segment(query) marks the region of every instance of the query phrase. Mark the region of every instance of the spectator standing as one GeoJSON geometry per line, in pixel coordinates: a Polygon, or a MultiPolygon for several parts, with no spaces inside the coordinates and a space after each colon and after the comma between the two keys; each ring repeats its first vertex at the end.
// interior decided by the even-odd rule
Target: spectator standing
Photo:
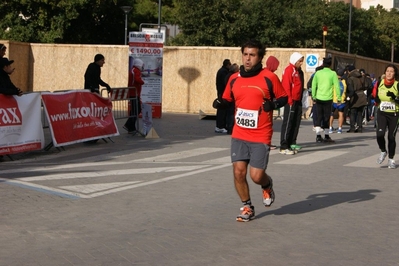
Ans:
{"type": "MultiPolygon", "coordinates": [[[[307,83],[308,93],[311,98],[312,96],[312,83],[314,75],[317,71],[323,69],[324,67],[325,66],[321,65],[315,68],[315,72],[312,74],[307,83]]],[[[312,105],[310,116],[312,117],[313,125],[313,131],[315,131],[315,127],[317,119],[317,115],[316,106],[317,105],[313,104],[312,105]]]]}
{"type": "Polygon", "coordinates": [[[337,133],[341,134],[342,132],[342,127],[345,117],[344,119],[344,114],[346,95],[346,88],[347,90],[346,82],[342,77],[344,73],[345,69],[339,69],[336,71],[339,81],[341,96],[340,102],[339,100],[338,102],[338,97],[335,90],[333,92],[333,99],[332,110],[330,119],[330,123],[329,134],[332,134],[333,132],[334,113],[337,109],[338,113],[338,126],[337,133]]]}
{"type": "MultiPolygon", "coordinates": [[[[221,68],[217,71],[216,78],[216,83],[217,95],[218,99],[221,99],[226,86],[226,77],[229,73],[229,69],[231,65],[231,61],[229,59],[225,59],[221,68]]],[[[228,109],[218,108],[216,114],[216,123],[215,132],[218,133],[228,133],[226,122],[228,109]]]]}
{"type": "Polygon", "coordinates": [[[7,48],[4,44],[0,43],[0,59],[4,57],[6,53],[7,48]]]}
{"type": "Polygon", "coordinates": [[[331,68],[332,61],[331,57],[323,58],[323,69],[316,72],[313,78],[312,83],[312,98],[315,105],[316,103],[317,118],[315,126],[316,136],[316,142],[319,143],[323,142],[331,143],[335,142],[330,138],[329,133],[329,122],[331,113],[334,91],[335,90],[338,98],[337,102],[340,103],[340,99],[341,95],[340,91],[340,87],[337,75],[331,68]],[[324,139],[320,136],[324,129],[325,138],[324,139]]]}
{"type": "Polygon", "coordinates": [[[9,76],[13,73],[14,69],[12,66],[14,60],[8,60],[8,58],[2,57],[4,58],[0,58],[0,93],[6,95],[16,95],[20,96],[24,93],[23,92],[13,84],[9,76]]]}
{"type": "Polygon", "coordinates": [[[363,112],[367,104],[367,99],[366,92],[367,88],[364,85],[364,79],[361,73],[352,65],[348,66],[347,90],[347,94],[350,99],[349,101],[350,117],[350,129],[346,132],[351,133],[362,133],[363,112]]]}
{"type": "Polygon", "coordinates": [[[368,107],[370,106],[371,102],[371,95],[373,87],[373,82],[368,73],[366,73],[365,69],[359,69],[359,71],[362,75],[362,83],[364,88],[364,92],[366,95],[367,102],[367,106],[364,108],[363,115],[364,115],[363,120],[363,124],[367,125],[366,124],[370,121],[370,111],[368,107]]]}
{"type": "MultiPolygon", "coordinates": [[[[280,63],[278,59],[277,58],[273,56],[269,56],[267,60],[266,61],[266,69],[274,73],[278,68],[280,63]]],[[[272,144],[270,146],[271,151],[277,148],[277,146],[272,144]]]]}
{"type": "MultiPolygon", "coordinates": [[[[227,110],[226,118],[227,134],[231,135],[234,127],[234,118],[235,106],[234,102],[235,101],[231,102],[227,110]]],[[[228,75],[226,76],[225,83],[227,85],[230,78],[233,74],[238,72],[239,71],[239,67],[238,64],[235,63],[230,66],[228,75]]]]}
{"type": "Polygon", "coordinates": [[[266,68],[270,71],[274,73],[278,68],[280,63],[278,59],[277,58],[273,56],[269,56],[267,60],[266,61],[266,68]]]}
{"type": "Polygon", "coordinates": [[[135,87],[135,89],[129,89],[129,98],[135,98],[130,101],[130,116],[124,125],[123,128],[129,132],[127,133],[135,133],[137,129],[136,125],[138,116],[141,112],[141,97],[142,85],[144,85],[144,82],[142,78],[142,73],[144,69],[144,62],[140,59],[136,58],[133,62],[133,66],[129,74],[128,87],[135,87]]]}
{"type": "Polygon", "coordinates": [[[302,147],[296,144],[296,139],[299,129],[302,113],[302,104],[303,82],[303,71],[301,76],[301,65],[303,64],[304,56],[298,52],[294,52],[290,57],[290,62],[283,72],[282,81],[282,85],[288,96],[288,101],[284,108],[283,121],[281,129],[280,148],[280,154],[292,155],[302,147]]]}
{"type": "Polygon", "coordinates": [[[393,169],[397,168],[394,159],[396,147],[396,136],[399,120],[399,103],[398,80],[398,70],[396,66],[390,63],[385,69],[385,77],[378,83],[376,83],[373,89],[372,95],[378,104],[377,115],[377,121],[376,136],[378,145],[381,152],[376,162],[380,164],[384,161],[387,155],[385,136],[386,132],[388,133],[388,168],[393,169]]]}
{"type": "Polygon", "coordinates": [[[265,48],[259,41],[251,40],[244,43],[241,48],[242,58],[242,65],[239,72],[231,76],[228,88],[223,94],[222,105],[235,100],[236,107],[234,132],[232,133],[231,152],[231,159],[233,164],[234,182],[236,190],[242,202],[243,206],[240,213],[235,219],[240,222],[245,222],[249,221],[255,217],[255,211],[251,201],[249,190],[249,186],[246,178],[249,164],[251,166],[249,173],[253,182],[261,186],[263,193],[263,202],[266,207],[271,206],[275,198],[272,179],[266,172],[273,129],[273,110],[286,104],[287,96],[277,76],[273,73],[266,69],[262,70],[262,66],[261,62],[266,52],[265,48]]]}
{"type": "Polygon", "coordinates": [[[100,94],[99,87],[100,89],[100,85],[107,88],[108,94],[111,90],[110,86],[101,79],[101,69],[105,63],[105,59],[103,55],[101,54],[96,54],[94,58],[94,62],[90,63],[88,66],[84,75],[85,81],[84,85],[84,89],[88,89],[92,92],[99,94],[100,94]]]}

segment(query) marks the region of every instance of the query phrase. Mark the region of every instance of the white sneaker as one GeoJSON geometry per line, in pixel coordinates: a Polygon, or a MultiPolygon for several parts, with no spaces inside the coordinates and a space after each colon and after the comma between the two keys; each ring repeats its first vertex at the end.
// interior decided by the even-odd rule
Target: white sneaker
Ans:
{"type": "Polygon", "coordinates": [[[389,159],[388,162],[388,168],[391,169],[395,169],[396,167],[396,165],[394,159],[389,159]]]}
{"type": "Polygon", "coordinates": [[[225,128],[221,128],[215,127],[215,133],[227,133],[228,132],[225,128]]]}
{"type": "Polygon", "coordinates": [[[279,153],[281,154],[288,155],[294,155],[295,153],[295,151],[289,148],[290,149],[280,149],[279,153]]]}
{"type": "Polygon", "coordinates": [[[381,152],[377,160],[377,163],[380,164],[384,161],[387,155],[387,152],[381,152]]]}

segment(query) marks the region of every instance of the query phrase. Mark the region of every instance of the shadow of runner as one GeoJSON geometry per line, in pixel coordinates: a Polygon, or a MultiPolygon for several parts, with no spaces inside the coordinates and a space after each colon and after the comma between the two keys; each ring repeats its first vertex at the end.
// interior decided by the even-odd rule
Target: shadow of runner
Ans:
{"type": "Polygon", "coordinates": [[[310,195],[306,200],[298,202],[283,206],[276,210],[266,211],[256,216],[256,218],[260,218],[269,215],[293,215],[302,214],[319,210],[325,208],[344,203],[354,203],[371,200],[377,197],[373,193],[381,192],[380,190],[372,189],[368,189],[366,190],[360,190],[352,192],[339,192],[316,194],[310,195]]]}

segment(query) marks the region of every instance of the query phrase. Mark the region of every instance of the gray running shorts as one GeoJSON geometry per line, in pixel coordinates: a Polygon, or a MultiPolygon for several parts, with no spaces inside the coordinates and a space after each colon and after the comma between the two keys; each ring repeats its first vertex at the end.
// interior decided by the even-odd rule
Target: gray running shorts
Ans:
{"type": "Polygon", "coordinates": [[[244,161],[248,162],[252,167],[266,170],[267,168],[270,150],[270,147],[266,144],[262,143],[250,142],[232,138],[231,143],[231,162],[244,161]]]}

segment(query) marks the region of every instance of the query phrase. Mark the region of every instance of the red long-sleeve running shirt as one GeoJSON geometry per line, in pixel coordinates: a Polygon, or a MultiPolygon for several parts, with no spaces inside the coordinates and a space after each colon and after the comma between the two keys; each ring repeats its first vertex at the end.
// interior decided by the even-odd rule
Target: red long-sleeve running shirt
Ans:
{"type": "Polygon", "coordinates": [[[287,95],[280,82],[279,78],[273,73],[266,69],[263,69],[258,75],[251,77],[242,77],[239,72],[232,75],[229,80],[222,98],[232,103],[234,97],[235,105],[235,123],[232,138],[253,142],[264,143],[270,145],[273,132],[273,111],[265,112],[263,108],[264,97],[270,100],[274,100],[271,94],[270,96],[269,89],[274,94],[274,98],[286,97],[287,95]]]}

